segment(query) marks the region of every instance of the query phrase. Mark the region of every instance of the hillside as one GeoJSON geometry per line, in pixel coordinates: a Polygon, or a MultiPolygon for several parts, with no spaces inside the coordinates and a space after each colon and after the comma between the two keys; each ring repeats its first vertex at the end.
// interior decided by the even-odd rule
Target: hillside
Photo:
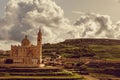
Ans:
{"type": "Polygon", "coordinates": [[[46,53],[55,52],[63,57],[75,58],[86,57],[91,57],[100,59],[115,60],[119,60],[120,56],[120,40],[108,39],[71,39],[67,40],[64,40],[66,41],[55,44],[44,44],[43,47],[43,53],[46,53]]]}
{"type": "MultiPolygon", "coordinates": [[[[88,80],[89,78],[89,77],[93,77],[98,79],[101,80],[120,80],[120,67],[119,69],[120,63],[120,40],[104,39],[68,39],[70,40],[66,40],[63,42],[58,43],[54,44],[46,43],[48,44],[43,44],[43,52],[42,50],[43,56],[43,61],[46,66],[62,66],[65,70],[82,75],[86,75],[83,77],[88,77],[88,79],[85,80],[88,80]]],[[[34,74],[29,73],[25,73],[24,75],[41,75],[44,73],[32,73],[34,74]]],[[[1,58],[10,55],[5,55],[1,54],[0,57],[1,58]]],[[[49,73],[43,75],[59,75],[55,73],[51,74],[47,74],[49,73]]],[[[21,75],[21,73],[17,73],[17,75],[21,75]]],[[[10,73],[6,73],[9,74],[10,76],[10,73]]],[[[12,75],[14,75],[13,72],[12,75]]],[[[60,74],[61,76],[61,71],[60,74]]],[[[65,73],[64,75],[66,75],[65,73]]]]}
{"type": "Polygon", "coordinates": [[[116,39],[96,39],[86,38],[83,38],[79,39],[68,39],[63,42],[60,43],[67,44],[75,44],[88,45],[94,44],[97,45],[102,45],[100,44],[105,45],[118,45],[119,44],[120,46],[120,40],[116,39]]]}
{"type": "MultiPolygon", "coordinates": [[[[43,57],[49,56],[54,58],[58,56],[61,56],[63,58],[78,58],[87,57],[99,59],[107,60],[120,61],[120,40],[108,39],[69,39],[67,40],[66,40],[63,42],[58,43],[54,44],[46,43],[48,44],[43,44],[43,57]]],[[[0,57],[7,56],[9,55],[0,54],[0,57]]]]}

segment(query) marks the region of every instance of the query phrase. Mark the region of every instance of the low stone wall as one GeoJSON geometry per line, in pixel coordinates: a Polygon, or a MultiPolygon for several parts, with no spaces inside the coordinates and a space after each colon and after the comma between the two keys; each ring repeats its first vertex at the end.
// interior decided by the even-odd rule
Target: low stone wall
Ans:
{"type": "Polygon", "coordinates": [[[0,64],[0,67],[41,67],[45,65],[39,64],[0,64]]]}

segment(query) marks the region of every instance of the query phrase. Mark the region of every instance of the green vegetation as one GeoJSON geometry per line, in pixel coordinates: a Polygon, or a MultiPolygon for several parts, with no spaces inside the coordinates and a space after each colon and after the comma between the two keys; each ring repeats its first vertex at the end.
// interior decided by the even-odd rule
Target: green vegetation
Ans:
{"type": "MultiPolygon", "coordinates": [[[[99,78],[99,77],[102,78],[102,77],[104,78],[108,78],[108,79],[112,77],[119,76],[120,74],[119,75],[120,69],[119,67],[120,63],[119,65],[120,59],[120,45],[115,44],[110,42],[107,42],[109,43],[103,41],[102,43],[102,40],[100,44],[97,44],[97,41],[94,45],[94,39],[92,43],[90,43],[86,44],[86,41],[83,45],[82,42],[76,42],[75,40],[73,44],[72,41],[65,43],[66,42],[55,44],[48,44],[53,47],[48,47],[48,45],[46,49],[45,50],[43,46],[43,48],[47,53],[47,50],[51,51],[56,52],[56,54],[61,56],[63,58],[73,58],[77,59],[76,58],[81,60],[84,59],[89,59],[93,60],[93,63],[91,63],[88,65],[83,63],[71,62],[73,61],[69,62],[69,61],[65,63],[67,64],[71,67],[69,68],[75,68],[79,69],[83,68],[83,71],[85,71],[85,70],[89,72],[91,76],[93,76],[99,78]],[[98,60],[102,61],[100,63],[98,62],[94,62],[94,60],[98,60]],[[106,62],[108,63],[104,63],[104,61],[106,62]],[[111,43],[111,45],[109,44],[111,43]],[[103,43],[105,44],[102,44],[103,43]]],[[[49,54],[51,54],[50,52],[49,54]]]]}
{"type": "MultiPolygon", "coordinates": [[[[120,74],[119,75],[120,70],[119,66],[120,64],[116,62],[120,62],[120,45],[112,44],[113,45],[105,44],[106,43],[102,44],[101,45],[102,41],[100,44],[92,44],[90,43],[85,45],[80,43],[83,43],[81,42],[77,42],[77,44],[75,40],[75,43],[72,43],[72,42],[65,44],[67,43],[50,44],[44,44],[43,47],[43,57],[45,58],[46,56],[52,60],[57,59],[57,57],[68,58],[72,58],[77,59],[79,60],[77,62],[73,61],[69,62],[70,61],[63,62],[68,65],[64,68],[71,68],[75,71],[76,68],[78,71],[84,72],[88,71],[89,72],[91,76],[98,77],[110,77],[119,76],[120,74]],[[93,62],[85,64],[85,62],[80,62],[79,61],[80,60],[82,61],[82,59],[89,59],[93,60],[93,62]],[[95,63],[94,60],[98,60],[102,61],[100,63],[96,61],[95,63]],[[104,62],[105,60],[105,64],[104,62]]],[[[77,75],[79,74],[68,72],[70,71],[62,70],[64,71],[54,72],[47,73],[43,72],[34,72],[27,74],[23,72],[19,73],[14,73],[13,71],[12,75],[17,74],[19,74],[15,76],[11,76],[11,74],[9,73],[0,73],[1,76],[4,75],[5,75],[4,78],[19,78],[17,77],[24,78],[28,78],[43,79],[45,77],[47,79],[54,79],[52,78],[61,79],[70,79],[77,78],[77,80],[83,80],[85,79],[81,77],[83,76],[77,75]],[[27,75],[27,76],[20,76],[24,74],[27,75]],[[33,76],[28,76],[29,75],[35,75],[33,76]],[[41,76],[38,76],[39,75],[41,76]],[[48,76],[45,76],[46,75],[48,76]]],[[[3,77],[0,77],[0,79],[3,78],[3,77]]],[[[1,56],[3,57],[2,54],[1,56]]],[[[8,56],[7,54],[6,56],[8,56]]]]}
{"type": "Polygon", "coordinates": [[[94,73],[89,74],[94,77],[98,77],[105,78],[103,77],[107,78],[111,78],[109,77],[113,78],[116,76],[106,74],[94,73]]]}
{"type": "Polygon", "coordinates": [[[63,57],[68,58],[76,58],[87,57],[91,57],[99,59],[107,60],[111,61],[109,60],[116,61],[120,61],[120,45],[111,45],[95,44],[81,45],[81,43],[71,44],[72,43],[67,44],[63,43],[59,43],[57,44],[45,44],[43,47],[43,53],[55,52],[63,57]]]}
{"type": "Polygon", "coordinates": [[[96,54],[96,56],[94,57],[101,59],[108,60],[111,61],[109,60],[116,61],[120,61],[120,45],[110,45],[112,46],[104,45],[89,45],[89,48],[93,50],[96,54]]]}
{"type": "Polygon", "coordinates": [[[45,79],[50,80],[50,79],[59,80],[60,79],[67,80],[67,79],[71,80],[75,79],[73,80],[85,80],[83,77],[75,73],[72,73],[66,70],[58,69],[38,69],[36,73],[36,69],[34,73],[34,71],[32,72],[27,72],[32,70],[31,69],[27,69],[27,70],[23,68],[24,69],[12,69],[12,73],[11,71],[9,72],[10,69],[6,71],[9,71],[7,72],[0,72],[0,79],[12,79],[10,80],[15,79],[28,79],[26,80],[31,79],[37,79],[41,80],[45,79]],[[40,72],[43,71],[45,72],[40,72]],[[20,71],[22,72],[19,72],[20,71]]]}
{"type": "Polygon", "coordinates": [[[40,77],[42,76],[36,76],[32,77],[28,76],[13,76],[15,77],[11,76],[6,76],[8,77],[0,77],[0,79],[5,79],[3,80],[8,79],[12,79],[10,80],[15,79],[16,80],[17,79],[21,80],[20,79],[22,80],[23,78],[24,80],[27,79],[25,80],[31,79],[29,80],[34,79],[32,80],[36,79],[39,80],[37,79],[41,80],[45,79],[46,80],[53,80],[51,79],[58,80],[62,80],[60,79],[64,80],[68,80],[66,79],[72,80],[76,80],[74,79],[79,80],[86,80],[86,79],[82,77],[80,78],[76,78],[76,75],[74,78],[69,76],[68,77],[56,76],[49,77],[48,75],[47,77],[45,76],[40,77]]]}
{"type": "Polygon", "coordinates": [[[50,52],[56,52],[56,54],[66,58],[74,58],[87,57],[93,57],[95,55],[94,52],[86,47],[87,48],[80,46],[82,47],[78,46],[72,45],[60,44],[61,43],[57,44],[45,44],[43,47],[43,56],[46,56],[46,53],[50,54],[51,57],[51,54],[54,54],[50,52]]]}

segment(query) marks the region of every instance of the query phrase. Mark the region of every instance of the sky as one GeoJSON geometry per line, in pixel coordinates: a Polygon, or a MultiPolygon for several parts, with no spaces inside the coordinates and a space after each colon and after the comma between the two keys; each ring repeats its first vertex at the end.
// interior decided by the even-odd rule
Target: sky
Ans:
{"type": "Polygon", "coordinates": [[[62,7],[63,10],[64,8],[65,16],[73,20],[74,18],[74,20],[78,18],[80,14],[77,14],[73,13],[74,11],[77,12],[93,12],[105,15],[108,15],[112,17],[110,18],[114,21],[116,21],[120,20],[120,8],[119,10],[120,6],[120,3],[116,0],[56,0],[56,3],[62,7]]]}
{"type": "MultiPolygon", "coordinates": [[[[81,14],[77,13],[78,12],[93,12],[105,15],[109,15],[114,22],[120,20],[120,11],[119,7],[120,9],[120,4],[118,0],[55,0],[56,3],[64,10],[65,16],[66,17],[70,19],[72,21],[76,20],[81,14]]],[[[5,6],[7,4],[8,0],[0,0],[0,15],[3,15],[5,6]]]]}
{"type": "Polygon", "coordinates": [[[63,41],[67,39],[86,38],[103,38],[116,39],[120,39],[120,12],[119,7],[120,9],[120,1],[118,0],[0,0],[0,49],[4,49],[5,50],[10,49],[10,46],[14,44],[20,44],[21,41],[24,37],[24,35],[28,35],[29,38],[33,44],[36,44],[36,35],[38,31],[40,27],[42,31],[43,36],[42,34],[43,43],[55,43],[63,41]]]}

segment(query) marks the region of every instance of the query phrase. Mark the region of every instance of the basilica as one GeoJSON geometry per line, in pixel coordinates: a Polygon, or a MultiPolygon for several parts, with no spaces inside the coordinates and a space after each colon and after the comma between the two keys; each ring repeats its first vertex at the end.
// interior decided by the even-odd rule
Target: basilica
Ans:
{"type": "Polygon", "coordinates": [[[39,30],[37,38],[37,45],[35,45],[31,44],[30,40],[28,38],[26,34],[25,38],[21,41],[21,45],[17,46],[15,45],[11,45],[10,58],[11,60],[12,58],[13,62],[12,64],[18,66],[16,65],[20,66],[20,65],[24,66],[28,65],[27,66],[31,65],[29,66],[40,66],[38,65],[42,64],[42,35],[41,30],[39,30]]]}

